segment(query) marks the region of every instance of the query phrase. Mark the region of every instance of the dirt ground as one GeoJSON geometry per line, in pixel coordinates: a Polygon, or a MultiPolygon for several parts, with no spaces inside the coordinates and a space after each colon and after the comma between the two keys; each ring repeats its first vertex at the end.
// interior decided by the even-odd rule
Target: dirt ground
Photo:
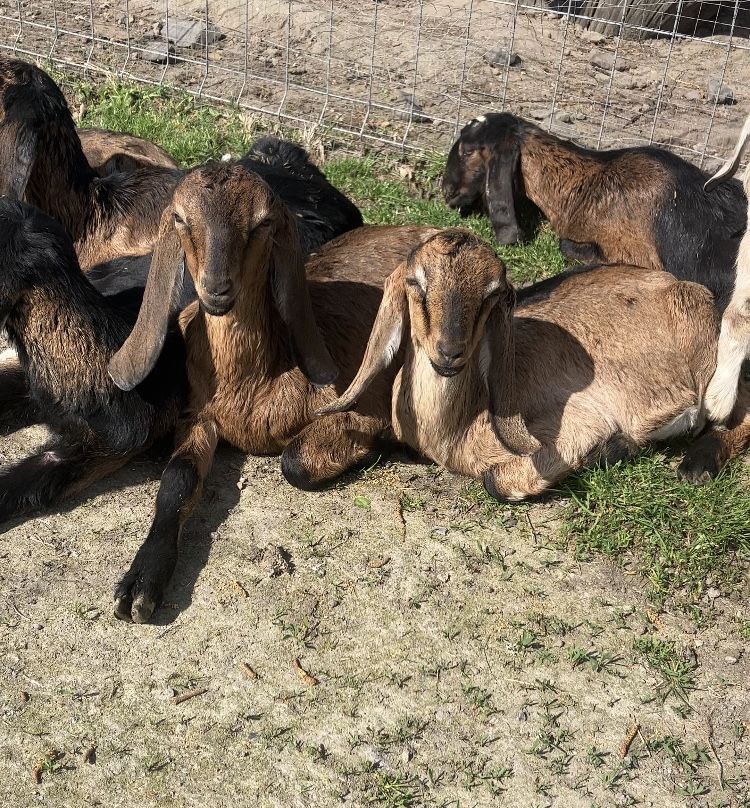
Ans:
{"type": "Polygon", "coordinates": [[[731,149],[748,109],[750,78],[748,13],[741,11],[732,30],[726,22],[702,29],[700,38],[633,38],[636,32],[626,29],[622,38],[596,35],[533,3],[493,0],[435,0],[431,2],[323,0],[302,3],[277,0],[170,0],[167,4],[144,0],[90,5],[80,0],[36,0],[0,8],[0,42],[20,53],[51,59],[61,68],[84,71],[89,78],[102,80],[102,73],[151,82],[163,82],[206,98],[239,103],[243,108],[311,128],[369,138],[368,143],[445,150],[462,124],[487,110],[507,109],[586,145],[604,147],[661,143],[711,170],[731,149]],[[149,61],[169,26],[181,19],[205,20],[207,7],[209,22],[223,38],[205,45],[176,48],[170,65],[149,61]],[[709,86],[712,79],[723,85],[734,103],[716,103],[709,86]]]}
{"type": "MultiPolygon", "coordinates": [[[[683,615],[651,610],[639,575],[604,561],[578,563],[559,542],[559,503],[494,509],[467,480],[402,458],[377,467],[325,493],[302,493],[284,483],[277,458],[248,458],[228,449],[220,452],[202,506],[186,531],[176,575],[154,625],[127,625],[112,617],[111,593],[147,531],[163,460],[142,459],[63,509],[0,527],[0,804],[7,806],[233,806],[565,806],[750,806],[750,658],[736,618],[748,618],[746,599],[716,596],[711,624],[701,631],[683,615]],[[665,680],[632,646],[645,639],[674,643],[692,682],[682,695],[665,690],[665,680]],[[197,689],[201,694],[177,704],[174,698],[197,689]]],[[[0,462],[22,457],[44,437],[40,427],[1,439],[0,462]]]]}

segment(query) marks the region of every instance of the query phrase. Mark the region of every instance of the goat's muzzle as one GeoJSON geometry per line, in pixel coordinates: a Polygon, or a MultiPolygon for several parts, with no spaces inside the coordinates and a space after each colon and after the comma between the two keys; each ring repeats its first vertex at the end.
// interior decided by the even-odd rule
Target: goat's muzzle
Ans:
{"type": "Polygon", "coordinates": [[[448,378],[458,375],[464,368],[464,362],[457,366],[453,364],[445,365],[438,365],[430,359],[430,362],[435,372],[441,376],[448,378]]]}

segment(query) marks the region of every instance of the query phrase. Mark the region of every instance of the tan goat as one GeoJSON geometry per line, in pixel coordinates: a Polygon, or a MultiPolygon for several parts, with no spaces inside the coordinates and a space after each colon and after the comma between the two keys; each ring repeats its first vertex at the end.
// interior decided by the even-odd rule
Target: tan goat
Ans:
{"type": "Polygon", "coordinates": [[[703,393],[714,367],[718,318],[710,293],[703,286],[678,280],[664,272],[619,265],[559,277],[522,291],[520,305],[513,316],[514,291],[506,279],[505,267],[492,250],[466,231],[449,229],[419,245],[387,281],[382,302],[360,371],[339,401],[320,410],[327,414],[344,411],[355,403],[379,373],[391,364],[407,332],[411,333],[393,391],[392,427],[397,439],[453,471],[483,479],[488,492],[501,499],[518,500],[541,493],[573,471],[594,462],[627,456],[637,446],[699,427],[703,393]]]}

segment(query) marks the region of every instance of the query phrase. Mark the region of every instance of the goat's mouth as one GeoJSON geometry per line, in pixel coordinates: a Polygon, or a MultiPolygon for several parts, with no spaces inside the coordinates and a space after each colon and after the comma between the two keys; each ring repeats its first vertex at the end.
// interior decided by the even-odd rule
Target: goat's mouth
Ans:
{"type": "Polygon", "coordinates": [[[236,297],[232,296],[217,296],[213,297],[205,296],[200,296],[200,304],[202,309],[212,316],[223,316],[230,312],[234,305],[236,297]]]}
{"type": "Polygon", "coordinates": [[[460,373],[463,369],[463,365],[459,366],[453,366],[439,365],[430,360],[432,366],[436,373],[447,378],[453,377],[460,373]]]}

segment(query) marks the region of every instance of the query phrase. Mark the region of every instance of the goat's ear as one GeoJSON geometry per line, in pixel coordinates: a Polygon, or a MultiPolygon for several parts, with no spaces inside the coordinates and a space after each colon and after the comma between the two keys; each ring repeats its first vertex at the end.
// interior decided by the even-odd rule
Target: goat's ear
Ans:
{"type": "Polygon", "coordinates": [[[20,200],[23,199],[33,165],[36,151],[36,134],[20,122],[14,121],[5,121],[0,126],[0,195],[20,200]]]}
{"type": "Polygon", "coordinates": [[[351,409],[378,374],[390,365],[399,349],[409,323],[408,308],[404,284],[406,265],[404,261],[385,281],[383,296],[371,332],[360,368],[346,391],[335,401],[319,410],[317,414],[327,414],[345,411],[351,409]]]}
{"type": "Polygon", "coordinates": [[[742,155],[750,135],[750,116],[747,117],[739,137],[732,157],[704,184],[704,191],[711,191],[721,182],[735,174],[741,161],[742,155]]]}
{"type": "Polygon", "coordinates": [[[529,433],[516,402],[515,379],[515,350],[513,316],[515,297],[513,289],[509,287],[505,300],[498,301],[490,313],[485,329],[485,337],[489,351],[489,361],[487,369],[487,383],[489,395],[489,407],[491,424],[498,439],[513,454],[527,456],[536,452],[540,447],[540,443],[529,433]]]}
{"type": "Polygon", "coordinates": [[[184,253],[173,222],[173,211],[170,205],[162,215],[158,240],[155,246],[140,311],[132,332],[110,361],[108,371],[115,384],[122,390],[131,390],[144,380],[154,368],[163,347],[172,310],[180,294],[185,270],[184,253]]]}
{"type": "Polygon", "coordinates": [[[490,147],[485,183],[485,196],[489,217],[492,224],[496,240],[500,244],[513,244],[520,240],[520,231],[516,217],[515,202],[515,193],[518,183],[518,175],[520,159],[520,145],[517,139],[513,139],[511,143],[504,143],[500,146],[490,147]]]}
{"type": "Polygon", "coordinates": [[[304,375],[316,386],[325,386],[334,382],[338,375],[338,369],[334,363],[316,324],[306,280],[304,264],[295,221],[284,205],[277,201],[274,213],[275,225],[272,256],[272,286],[275,305],[290,333],[295,357],[304,375]]]}

